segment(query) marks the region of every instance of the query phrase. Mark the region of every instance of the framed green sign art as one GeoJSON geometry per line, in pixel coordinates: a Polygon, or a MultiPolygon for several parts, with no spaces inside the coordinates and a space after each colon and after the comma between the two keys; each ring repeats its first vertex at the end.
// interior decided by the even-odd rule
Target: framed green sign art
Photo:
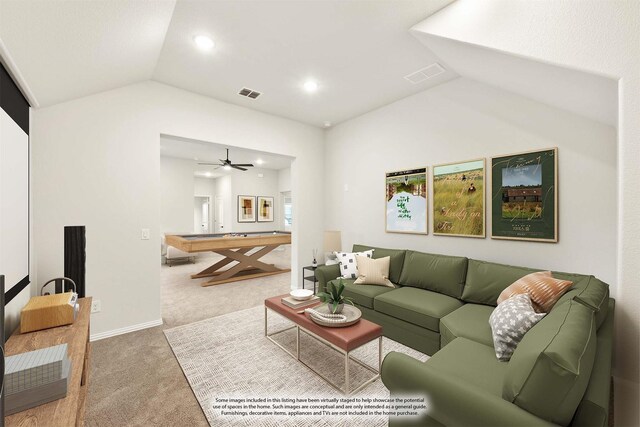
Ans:
{"type": "Polygon", "coordinates": [[[480,159],[433,166],[433,209],[432,214],[434,235],[442,235],[485,238],[485,159],[480,159]]]}
{"type": "Polygon", "coordinates": [[[385,190],[385,201],[386,211],[385,222],[386,232],[423,234],[427,234],[427,168],[421,168],[408,170],[386,173],[385,190]]]}
{"type": "Polygon", "coordinates": [[[547,242],[558,242],[558,221],[557,214],[558,208],[557,185],[557,148],[521,153],[491,158],[492,194],[492,239],[505,239],[547,242]]]}

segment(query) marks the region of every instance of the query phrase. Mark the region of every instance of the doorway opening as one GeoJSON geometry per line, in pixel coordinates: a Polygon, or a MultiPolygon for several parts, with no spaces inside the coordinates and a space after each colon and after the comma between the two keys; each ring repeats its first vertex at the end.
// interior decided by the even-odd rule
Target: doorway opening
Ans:
{"type": "Polygon", "coordinates": [[[161,210],[160,214],[163,239],[161,277],[161,292],[162,312],[165,323],[174,326],[186,324],[261,304],[266,298],[289,292],[291,287],[291,225],[295,219],[292,208],[293,198],[291,191],[291,165],[294,159],[283,155],[176,137],[160,135],[161,210]],[[165,263],[166,257],[181,256],[195,263],[165,263]],[[176,243],[176,236],[187,236],[190,242],[198,240],[198,245],[176,243]]]}

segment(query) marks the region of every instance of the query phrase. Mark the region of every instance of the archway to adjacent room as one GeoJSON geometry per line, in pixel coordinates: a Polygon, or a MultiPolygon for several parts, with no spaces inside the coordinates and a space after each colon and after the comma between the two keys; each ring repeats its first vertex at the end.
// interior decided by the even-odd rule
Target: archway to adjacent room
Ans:
{"type": "Polygon", "coordinates": [[[163,320],[170,325],[182,325],[261,304],[265,298],[288,292],[291,286],[291,225],[294,220],[291,185],[291,157],[226,145],[162,135],[160,139],[160,219],[162,240],[160,284],[163,320]],[[205,249],[194,247],[207,241],[205,249]],[[229,242],[239,245],[229,249],[229,242]],[[267,244],[257,244],[267,240],[267,244]]]}

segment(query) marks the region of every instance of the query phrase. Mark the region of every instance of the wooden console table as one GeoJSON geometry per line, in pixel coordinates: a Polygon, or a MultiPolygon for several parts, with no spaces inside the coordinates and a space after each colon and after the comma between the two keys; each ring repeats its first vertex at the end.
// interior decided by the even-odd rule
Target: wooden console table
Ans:
{"type": "Polygon", "coordinates": [[[54,401],[5,417],[5,426],[57,426],[66,427],[83,425],[88,384],[89,362],[91,349],[89,341],[91,297],[78,299],[79,311],[77,319],[73,324],[24,334],[19,333],[19,328],[14,332],[5,345],[5,352],[8,356],[64,343],[68,343],[68,356],[72,363],[68,390],[65,398],[54,401]]]}

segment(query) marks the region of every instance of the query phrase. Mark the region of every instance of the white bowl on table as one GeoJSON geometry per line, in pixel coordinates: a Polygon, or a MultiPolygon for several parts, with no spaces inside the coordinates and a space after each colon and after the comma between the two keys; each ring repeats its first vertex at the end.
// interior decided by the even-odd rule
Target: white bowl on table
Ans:
{"type": "Polygon", "coordinates": [[[302,289],[295,289],[290,292],[291,297],[295,299],[296,300],[298,300],[302,301],[310,299],[313,295],[313,291],[312,290],[302,289]]]}

